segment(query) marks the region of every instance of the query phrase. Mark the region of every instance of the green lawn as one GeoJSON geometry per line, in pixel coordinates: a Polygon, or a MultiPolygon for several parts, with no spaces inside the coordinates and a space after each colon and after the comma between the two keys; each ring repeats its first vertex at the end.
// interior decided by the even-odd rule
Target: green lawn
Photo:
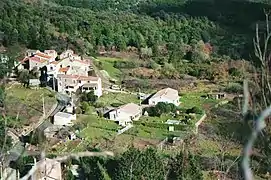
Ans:
{"type": "Polygon", "coordinates": [[[53,104],[57,102],[54,93],[53,93],[46,89],[42,88],[37,90],[25,88],[20,85],[9,85],[6,89],[6,97],[5,101],[6,109],[6,115],[16,119],[18,115],[19,119],[15,121],[10,121],[11,125],[13,123],[15,127],[17,126],[28,125],[36,122],[42,114],[43,110],[43,105],[42,98],[44,94],[45,107],[45,111],[48,112],[51,108],[53,104]]]}
{"type": "Polygon", "coordinates": [[[110,78],[118,80],[120,77],[122,73],[120,70],[114,67],[114,62],[117,61],[124,61],[123,59],[113,58],[103,57],[99,57],[97,58],[98,62],[97,62],[99,65],[99,62],[101,67],[98,68],[102,68],[99,70],[105,70],[108,74],[110,77],[110,78]]]}
{"type": "Polygon", "coordinates": [[[140,118],[140,122],[144,122],[155,123],[165,123],[168,119],[172,119],[172,116],[170,115],[165,114],[161,115],[161,117],[155,117],[147,116],[149,117],[143,116],[140,118]]]}
{"type": "Polygon", "coordinates": [[[97,103],[101,103],[105,105],[106,106],[113,104],[126,104],[131,102],[135,103],[139,103],[139,100],[136,95],[131,94],[119,93],[107,93],[109,94],[104,94],[98,99],[97,103]]]}
{"type": "Polygon", "coordinates": [[[55,94],[47,89],[46,88],[42,88],[35,90],[36,89],[25,88],[20,85],[12,85],[8,87],[7,87],[6,91],[7,93],[7,97],[11,96],[12,97],[17,98],[17,99],[22,101],[23,103],[28,105],[31,106],[37,106],[42,109],[42,97],[44,97],[45,105],[49,105],[50,106],[56,102],[55,94]]]}
{"type": "Polygon", "coordinates": [[[86,127],[81,130],[80,135],[80,136],[85,139],[83,140],[89,143],[95,143],[95,142],[99,143],[100,140],[105,139],[109,139],[116,135],[117,131],[119,128],[118,124],[117,124],[113,121],[107,120],[96,115],[91,114],[89,115],[82,115],[78,117],[78,119],[77,123],[82,123],[86,124],[86,127]]]}
{"type": "Polygon", "coordinates": [[[220,101],[213,99],[205,99],[200,97],[203,95],[207,95],[204,93],[198,93],[192,92],[194,93],[188,93],[181,95],[180,102],[181,102],[180,106],[183,108],[191,108],[195,106],[200,108],[203,109],[204,109],[204,105],[208,105],[206,106],[212,105],[210,106],[214,105],[220,101]]]}
{"type": "Polygon", "coordinates": [[[125,134],[127,134],[142,138],[147,138],[151,139],[162,140],[171,135],[179,136],[182,135],[183,132],[179,131],[169,132],[166,128],[164,129],[149,127],[141,125],[134,125],[134,127],[124,133],[125,134]]]}

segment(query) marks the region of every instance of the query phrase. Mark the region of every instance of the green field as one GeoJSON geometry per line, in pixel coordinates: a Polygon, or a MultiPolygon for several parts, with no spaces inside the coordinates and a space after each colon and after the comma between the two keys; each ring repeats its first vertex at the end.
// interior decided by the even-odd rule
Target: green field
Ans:
{"type": "Polygon", "coordinates": [[[107,72],[110,77],[110,78],[118,80],[120,77],[122,73],[120,70],[114,67],[114,62],[117,61],[124,61],[123,59],[115,58],[102,57],[98,57],[96,63],[97,64],[98,64],[100,70],[103,70],[107,72]]]}
{"type": "Polygon", "coordinates": [[[112,104],[125,104],[133,102],[134,103],[139,103],[139,100],[136,95],[123,93],[107,93],[109,94],[104,94],[98,99],[97,103],[101,103],[105,105],[106,106],[108,106],[112,104]]]}
{"type": "MultiPolygon", "coordinates": [[[[27,88],[23,87],[20,85],[10,85],[12,86],[8,86],[6,90],[7,94],[7,97],[11,96],[20,100],[27,105],[32,106],[42,107],[42,99],[44,96],[45,105],[49,105],[50,106],[55,103],[56,103],[55,93],[54,93],[49,90],[44,88],[34,89],[27,88]]],[[[41,109],[42,111],[42,108],[41,109]]]]}
{"type": "Polygon", "coordinates": [[[180,105],[181,107],[186,109],[191,108],[195,106],[200,108],[203,109],[204,109],[204,106],[213,106],[219,102],[218,100],[212,99],[205,99],[200,96],[205,95],[207,94],[205,93],[197,93],[194,92],[190,93],[186,93],[182,95],[179,96],[181,96],[180,100],[181,104],[180,105]]]}
{"type": "Polygon", "coordinates": [[[6,115],[10,117],[10,123],[15,127],[20,127],[24,125],[28,125],[37,121],[42,114],[43,112],[43,104],[42,97],[44,97],[45,107],[45,111],[48,112],[52,107],[52,105],[56,103],[55,94],[48,90],[43,88],[41,88],[37,90],[25,88],[19,85],[9,85],[6,89],[6,97],[5,101],[6,111],[6,115]]]}

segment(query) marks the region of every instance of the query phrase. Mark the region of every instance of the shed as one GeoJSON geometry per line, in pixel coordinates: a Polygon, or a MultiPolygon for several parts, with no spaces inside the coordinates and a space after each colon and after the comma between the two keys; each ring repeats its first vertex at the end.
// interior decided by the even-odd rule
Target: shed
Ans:
{"type": "Polygon", "coordinates": [[[72,121],[75,120],[76,120],[76,114],[72,114],[63,112],[59,112],[55,114],[54,119],[54,125],[58,125],[63,126],[63,125],[67,126],[71,126],[73,125],[72,121]]]}

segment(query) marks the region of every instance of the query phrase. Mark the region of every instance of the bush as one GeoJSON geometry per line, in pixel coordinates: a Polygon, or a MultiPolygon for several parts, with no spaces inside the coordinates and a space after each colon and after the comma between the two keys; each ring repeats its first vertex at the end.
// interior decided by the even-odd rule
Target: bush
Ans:
{"type": "Polygon", "coordinates": [[[203,110],[198,107],[195,106],[190,109],[187,109],[186,112],[188,114],[193,113],[198,114],[202,114],[203,112],[203,110]]]}
{"type": "Polygon", "coordinates": [[[121,103],[114,103],[110,104],[112,107],[118,107],[124,105],[121,103]]]}
{"type": "Polygon", "coordinates": [[[94,91],[91,91],[87,93],[85,92],[84,91],[81,95],[81,101],[89,102],[89,103],[93,104],[97,101],[98,97],[94,94],[94,91]]]}
{"type": "Polygon", "coordinates": [[[82,114],[82,109],[79,107],[77,107],[75,111],[77,115],[78,114],[82,114]]]}
{"type": "Polygon", "coordinates": [[[151,60],[147,63],[147,66],[146,64],[147,68],[154,69],[155,70],[159,68],[160,67],[159,64],[158,65],[155,61],[151,60]]]}
{"type": "Polygon", "coordinates": [[[177,125],[172,125],[160,123],[141,123],[139,122],[134,124],[139,124],[143,126],[155,128],[162,129],[168,129],[170,126],[174,126],[174,130],[176,130],[180,131],[185,130],[185,128],[186,126],[181,124],[177,125]]]}
{"type": "Polygon", "coordinates": [[[107,106],[102,102],[96,102],[95,104],[94,102],[94,107],[97,108],[101,108],[107,106]]]}
{"type": "Polygon", "coordinates": [[[243,92],[243,88],[241,84],[237,83],[229,83],[229,84],[224,90],[225,92],[232,93],[242,93],[243,92]]]}
{"type": "Polygon", "coordinates": [[[155,105],[157,106],[151,107],[150,107],[146,109],[149,115],[152,116],[158,116],[158,117],[165,113],[175,112],[177,109],[177,108],[174,104],[170,103],[160,102],[155,105]]]}
{"type": "Polygon", "coordinates": [[[139,67],[139,64],[135,61],[114,61],[114,65],[113,66],[118,69],[130,69],[134,68],[139,67]]]}
{"type": "Polygon", "coordinates": [[[89,109],[90,108],[88,103],[86,102],[82,102],[81,105],[82,113],[85,114],[89,109]]]}

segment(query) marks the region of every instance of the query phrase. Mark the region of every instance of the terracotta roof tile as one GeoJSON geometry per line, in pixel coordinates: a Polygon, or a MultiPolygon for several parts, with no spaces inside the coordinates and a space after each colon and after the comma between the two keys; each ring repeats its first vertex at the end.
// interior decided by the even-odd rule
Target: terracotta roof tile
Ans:
{"type": "Polygon", "coordinates": [[[33,61],[41,63],[46,62],[46,60],[42,60],[38,57],[32,57],[28,59],[31,61],[33,61]]]}
{"type": "Polygon", "coordinates": [[[44,53],[38,52],[40,53],[35,54],[35,56],[38,56],[43,58],[50,59],[52,57],[44,53]]]}
{"type": "Polygon", "coordinates": [[[59,72],[67,72],[69,69],[69,67],[63,67],[65,68],[61,68],[60,67],[59,72]]]}

